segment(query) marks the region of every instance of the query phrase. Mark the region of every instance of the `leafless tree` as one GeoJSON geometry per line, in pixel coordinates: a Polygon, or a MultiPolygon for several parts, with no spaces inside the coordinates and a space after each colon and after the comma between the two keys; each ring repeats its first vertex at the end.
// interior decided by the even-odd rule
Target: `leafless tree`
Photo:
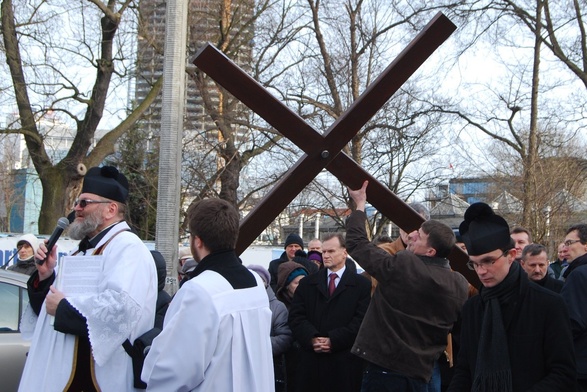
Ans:
{"type": "MultiPolygon", "coordinates": [[[[281,91],[284,100],[292,107],[296,107],[315,128],[324,131],[348,108],[375,79],[393,59],[393,53],[399,53],[439,9],[446,10],[450,2],[431,4],[396,1],[389,2],[367,1],[324,2],[308,0],[309,18],[308,27],[298,41],[300,61],[291,71],[281,91]]],[[[428,95],[426,86],[433,86],[414,76],[359,132],[343,151],[404,199],[412,197],[417,191],[431,185],[429,181],[438,171],[434,163],[436,154],[440,154],[445,143],[441,131],[441,119],[422,98],[428,95]]],[[[340,211],[340,207],[348,205],[344,183],[329,189],[317,179],[306,191],[315,194],[301,196],[296,203],[310,202],[326,211],[340,211]]],[[[342,222],[343,217],[334,217],[342,222]]]]}
{"type": "MultiPolygon", "coordinates": [[[[576,88],[577,84],[584,84],[586,51],[584,25],[582,18],[583,4],[537,0],[533,2],[497,1],[463,3],[472,7],[466,10],[471,19],[460,35],[464,47],[468,52],[482,51],[487,81],[483,81],[480,72],[476,74],[482,81],[458,85],[463,96],[453,98],[453,104],[438,104],[443,113],[452,113],[461,120],[462,129],[455,124],[454,128],[461,136],[481,139],[480,148],[470,155],[472,165],[479,171],[507,180],[501,185],[507,190],[521,199],[523,209],[520,216],[512,218],[517,224],[525,226],[535,233],[535,241],[547,240],[554,235],[550,228],[559,224],[553,220],[568,217],[560,200],[562,191],[577,195],[584,187],[583,176],[569,181],[566,173],[575,172],[582,167],[581,160],[574,147],[583,145],[578,133],[585,127],[584,113],[586,90],[576,88]],[[560,175],[567,177],[565,181],[560,180],[560,175]]],[[[471,74],[480,69],[470,69],[471,74]]]]}
{"type": "Polygon", "coordinates": [[[28,152],[43,187],[43,197],[39,222],[39,232],[46,233],[51,231],[57,219],[72,208],[72,199],[78,194],[83,171],[80,164],[90,167],[98,164],[114,151],[115,143],[137,120],[158,93],[161,83],[156,83],[148,97],[131,112],[122,111],[118,125],[113,126],[94,144],[96,133],[106,112],[121,107],[120,102],[116,102],[117,96],[128,81],[134,48],[131,41],[136,3],[132,0],[103,2],[99,0],[58,2],[3,0],[1,4],[2,20],[1,26],[4,48],[11,84],[13,106],[18,108],[18,128],[3,131],[20,133],[24,136],[28,152]],[[71,145],[64,157],[52,159],[44,144],[46,136],[39,128],[38,121],[51,110],[75,130],[71,145]]]}

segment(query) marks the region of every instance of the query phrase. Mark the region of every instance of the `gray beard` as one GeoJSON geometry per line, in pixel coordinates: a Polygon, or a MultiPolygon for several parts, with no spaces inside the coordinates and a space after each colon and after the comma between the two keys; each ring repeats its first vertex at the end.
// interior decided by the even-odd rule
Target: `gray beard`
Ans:
{"type": "Polygon", "coordinates": [[[68,233],[69,237],[75,240],[81,240],[97,230],[98,227],[101,222],[100,222],[98,214],[96,213],[98,209],[92,213],[85,216],[81,222],[75,221],[70,225],[68,229],[68,233]]]}

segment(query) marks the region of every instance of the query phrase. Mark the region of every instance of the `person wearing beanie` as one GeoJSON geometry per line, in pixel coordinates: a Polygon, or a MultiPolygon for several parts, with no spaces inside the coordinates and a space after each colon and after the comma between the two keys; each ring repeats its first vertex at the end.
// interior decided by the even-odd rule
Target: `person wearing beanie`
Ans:
{"type": "Polygon", "coordinates": [[[269,284],[270,280],[270,275],[267,269],[260,265],[259,265],[252,264],[247,266],[248,269],[253,271],[257,273],[262,279],[266,288],[269,284]]]}
{"type": "Polygon", "coordinates": [[[290,349],[293,339],[291,331],[288,324],[288,311],[284,303],[277,299],[275,294],[269,285],[270,279],[270,275],[267,269],[259,265],[249,265],[247,268],[257,273],[263,279],[269,300],[269,305],[272,313],[271,326],[271,342],[273,358],[275,385],[275,392],[285,392],[286,388],[286,380],[285,355],[290,349]]]}
{"type": "Polygon", "coordinates": [[[516,259],[516,249],[507,222],[484,203],[473,203],[466,211],[459,230],[469,255],[468,267],[476,272],[482,284],[478,295],[468,300],[463,307],[459,341],[460,345],[453,378],[449,387],[449,392],[480,391],[499,391],[508,392],[534,390],[553,391],[576,391],[576,367],[569,314],[561,296],[536,284],[530,280],[516,259]]]}
{"type": "Polygon", "coordinates": [[[6,269],[9,270],[29,275],[32,275],[36,270],[34,255],[39,245],[39,240],[32,234],[25,234],[18,238],[17,245],[17,261],[12,265],[6,269]]]}
{"type": "MultiPolygon", "coordinates": [[[[92,275],[97,284],[78,296],[64,288],[61,292],[60,279],[56,282],[57,245],[49,253],[44,243],[40,243],[35,255],[36,259],[45,260],[29,278],[28,287],[30,301],[21,326],[22,334],[33,338],[21,380],[20,391],[55,390],[80,390],[129,391],[134,390],[135,376],[131,357],[123,348],[123,342],[134,340],[153,328],[158,289],[157,270],[150,251],[125,221],[129,185],[125,176],[112,166],[91,167],[84,178],[80,194],[74,205],[75,218],[68,228],[69,237],[80,241],[77,249],[67,259],[67,266],[97,265],[92,275]]],[[[58,268],[64,282],[68,280],[68,269],[64,261],[58,268]]]]}
{"type": "Polygon", "coordinates": [[[304,248],[304,243],[301,237],[294,233],[292,233],[287,236],[285,241],[284,248],[288,254],[289,257],[292,258],[296,251],[301,249],[302,251],[304,248]],[[296,246],[291,246],[293,245],[298,245],[296,246]]]}
{"type": "Polygon", "coordinates": [[[270,284],[273,290],[277,293],[278,287],[278,270],[281,264],[288,261],[294,261],[304,266],[308,274],[310,274],[318,271],[318,267],[312,262],[308,260],[307,255],[304,251],[304,243],[301,237],[295,233],[291,233],[286,238],[284,245],[284,251],[280,257],[271,261],[268,268],[271,278],[271,282],[270,284]]]}
{"type": "MultiPolygon", "coordinates": [[[[177,268],[178,272],[181,272],[183,266],[186,260],[193,257],[191,253],[191,251],[189,247],[180,247],[178,253],[178,263],[177,268]]],[[[179,276],[179,277],[181,281],[181,276],[179,276]]]]}
{"type": "Polygon", "coordinates": [[[323,262],[322,253],[319,251],[309,251],[308,254],[308,260],[312,261],[319,269],[323,268],[323,262]]]}

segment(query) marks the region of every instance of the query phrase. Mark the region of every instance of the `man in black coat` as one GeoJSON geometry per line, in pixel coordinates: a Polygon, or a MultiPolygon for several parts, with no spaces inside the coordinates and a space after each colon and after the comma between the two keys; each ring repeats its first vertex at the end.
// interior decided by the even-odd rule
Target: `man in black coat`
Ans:
{"type": "Polygon", "coordinates": [[[529,244],[523,249],[520,264],[527,274],[529,279],[535,283],[545,288],[560,294],[563,285],[563,281],[554,278],[548,274],[549,261],[546,248],[542,245],[538,244],[529,244]]]}
{"type": "Polygon", "coordinates": [[[302,279],[294,295],[289,317],[289,322],[294,338],[300,345],[302,349],[300,361],[296,374],[297,391],[351,392],[360,390],[362,377],[362,361],[350,352],[360,326],[369,304],[371,284],[367,278],[357,274],[354,262],[347,259],[344,237],[340,234],[334,234],[325,238],[322,245],[324,269],[302,279]]]}
{"type": "Polygon", "coordinates": [[[479,294],[466,302],[462,311],[462,323],[460,337],[460,349],[453,378],[448,391],[498,391],[502,392],[533,391],[563,392],[576,390],[576,370],[569,317],[561,296],[537,285],[529,279],[515,259],[516,253],[507,222],[484,203],[475,203],[468,208],[459,229],[469,254],[468,266],[476,272],[482,284],[479,294]]]}
{"type": "Polygon", "coordinates": [[[570,317],[577,365],[577,377],[579,386],[578,391],[587,391],[587,307],[585,303],[587,300],[587,224],[579,224],[571,227],[567,230],[564,243],[569,255],[569,265],[563,274],[565,281],[561,295],[568,308],[570,317]]]}

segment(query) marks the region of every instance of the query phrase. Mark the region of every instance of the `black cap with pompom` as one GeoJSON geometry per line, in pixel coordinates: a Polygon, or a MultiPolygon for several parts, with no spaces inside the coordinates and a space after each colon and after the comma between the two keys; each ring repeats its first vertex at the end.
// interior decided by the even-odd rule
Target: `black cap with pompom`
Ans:
{"type": "Polygon", "coordinates": [[[466,211],[464,217],[465,220],[459,225],[459,231],[466,246],[468,254],[475,256],[491,252],[497,249],[506,248],[511,242],[510,231],[509,226],[505,219],[500,216],[495,214],[491,207],[485,203],[478,202],[471,205],[466,211]]]}
{"type": "Polygon", "coordinates": [[[128,196],[128,191],[129,185],[125,176],[112,166],[104,166],[102,167],[94,167],[90,168],[85,176],[82,188],[81,193],[91,193],[105,198],[123,203],[125,203],[128,196]]]}

